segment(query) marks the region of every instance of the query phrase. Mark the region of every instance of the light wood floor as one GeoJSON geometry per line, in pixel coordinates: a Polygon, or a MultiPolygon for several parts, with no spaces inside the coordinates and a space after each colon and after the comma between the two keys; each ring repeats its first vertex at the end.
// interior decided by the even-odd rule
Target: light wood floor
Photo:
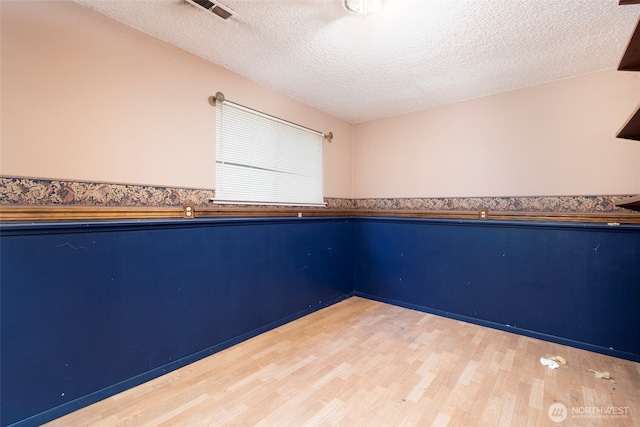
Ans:
{"type": "Polygon", "coordinates": [[[48,426],[334,426],[635,426],[640,426],[640,364],[368,300],[354,297],[249,340],[190,365],[54,421],[48,426]],[[539,363],[539,359],[556,355],[564,356],[569,363],[553,371],[539,363]],[[566,406],[566,420],[554,423],[547,413],[554,402],[566,406]],[[609,371],[615,382],[595,378],[589,369],[609,371]],[[602,413],[613,407],[622,418],[612,418],[602,413]]]}

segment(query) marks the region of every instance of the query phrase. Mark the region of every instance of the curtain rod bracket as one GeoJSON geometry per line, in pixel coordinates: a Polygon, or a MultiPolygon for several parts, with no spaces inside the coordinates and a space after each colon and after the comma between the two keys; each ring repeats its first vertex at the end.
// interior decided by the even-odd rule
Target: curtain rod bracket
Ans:
{"type": "Polygon", "coordinates": [[[333,138],[333,134],[334,133],[330,132],[327,134],[323,134],[323,137],[327,139],[329,143],[331,143],[333,138]]]}

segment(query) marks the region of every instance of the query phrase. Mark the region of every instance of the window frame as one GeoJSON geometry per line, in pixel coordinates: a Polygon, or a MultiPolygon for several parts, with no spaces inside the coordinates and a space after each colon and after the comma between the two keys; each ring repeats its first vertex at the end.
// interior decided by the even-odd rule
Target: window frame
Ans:
{"type": "Polygon", "coordinates": [[[227,204],[305,206],[326,206],[324,195],[324,134],[319,132],[229,101],[216,101],[215,191],[214,203],[227,204]]]}

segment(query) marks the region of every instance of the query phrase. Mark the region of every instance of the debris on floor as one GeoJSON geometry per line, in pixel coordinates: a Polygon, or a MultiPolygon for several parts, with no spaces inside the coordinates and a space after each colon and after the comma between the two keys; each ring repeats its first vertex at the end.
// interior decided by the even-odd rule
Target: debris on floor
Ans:
{"type": "Polygon", "coordinates": [[[609,380],[613,382],[614,382],[613,378],[611,377],[609,372],[607,371],[599,371],[591,369],[588,371],[594,373],[595,377],[595,378],[609,380]]]}
{"type": "Polygon", "coordinates": [[[567,364],[567,360],[564,357],[560,356],[555,356],[548,359],[556,362],[562,365],[566,365],[567,364]]]}
{"type": "Polygon", "coordinates": [[[540,363],[545,366],[549,367],[551,369],[556,369],[560,366],[559,365],[556,361],[550,359],[544,358],[540,358],[540,363]]]}

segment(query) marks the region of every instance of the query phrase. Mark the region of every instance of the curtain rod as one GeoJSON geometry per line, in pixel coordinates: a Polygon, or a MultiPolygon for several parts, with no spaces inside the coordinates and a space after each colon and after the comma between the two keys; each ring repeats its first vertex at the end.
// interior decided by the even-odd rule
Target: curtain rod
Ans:
{"type": "Polygon", "coordinates": [[[291,122],[271,115],[237,103],[226,100],[225,95],[221,92],[217,92],[215,95],[210,97],[210,100],[213,106],[218,102],[223,103],[228,103],[252,113],[264,116],[287,124],[292,125],[305,130],[310,131],[322,136],[324,138],[331,144],[333,137],[333,132],[325,133],[291,122]]]}

